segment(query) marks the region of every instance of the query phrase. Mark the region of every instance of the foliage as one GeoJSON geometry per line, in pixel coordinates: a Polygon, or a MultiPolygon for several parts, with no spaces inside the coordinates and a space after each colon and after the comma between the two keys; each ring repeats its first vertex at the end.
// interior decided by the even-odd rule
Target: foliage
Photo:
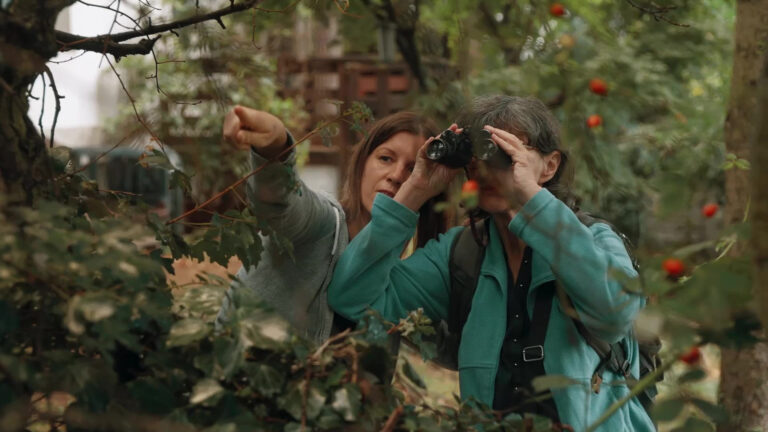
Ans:
{"type": "MultiPolygon", "coordinates": [[[[493,412],[466,404],[441,412],[427,406],[403,405],[405,395],[382,383],[391,373],[394,361],[385,348],[388,326],[376,319],[360,331],[340,333],[319,347],[291,335],[288,325],[252,297],[238,298],[239,308],[225,328],[215,329],[213,324],[227,280],[201,276],[175,299],[164,272],[173,269],[161,250],[142,251],[132,242],[151,232],[116,214],[131,211],[114,198],[101,196],[93,183],[75,174],[60,182],[60,195],[36,202],[32,208],[0,206],[0,302],[2,338],[0,353],[0,423],[6,431],[65,427],[69,430],[247,430],[370,430],[381,427],[394,412],[404,425],[422,430],[456,430],[483,423],[492,429],[520,426],[521,419],[498,422],[493,412]]],[[[545,430],[543,424],[529,430],[545,430]]]]}
{"type": "MultiPolygon", "coordinates": [[[[203,430],[207,431],[328,429],[337,430],[550,430],[546,421],[507,416],[466,401],[453,407],[434,407],[413,398],[408,386],[420,386],[420,379],[408,365],[403,368],[405,387],[391,387],[386,381],[394,365],[383,343],[391,325],[372,318],[360,330],[339,335],[318,347],[293,336],[284,323],[253,298],[239,299],[240,308],[226,327],[217,329],[212,323],[229,280],[203,275],[186,287],[169,286],[165,272],[172,272],[171,258],[207,256],[222,264],[235,255],[246,265],[259,262],[262,235],[276,235],[248,206],[214,214],[205,229],[185,238],[154,216],[138,226],[131,217],[147,211],[131,207],[119,193],[107,193],[67,168],[68,155],[56,152],[50,154],[54,177],[28,203],[0,193],[0,423],[2,430],[203,430]],[[159,244],[144,251],[136,245],[154,236],[159,244]]],[[[740,346],[754,343],[757,325],[750,308],[748,261],[724,256],[727,249],[748,236],[748,226],[734,226],[690,246],[692,238],[667,239],[661,216],[701,227],[704,223],[683,214],[705,198],[721,201],[722,169],[749,169],[748,162],[724,153],[721,136],[729,62],[731,3],[708,0],[684,5],[672,17],[690,28],[656,21],[625,2],[585,1],[569,4],[566,16],[554,19],[539,2],[455,1],[421,4],[416,41],[426,55],[441,56],[461,69],[462,81],[431,80],[432,94],[415,96],[413,104],[448,122],[471,96],[497,92],[533,95],[547,101],[563,124],[563,139],[577,161],[574,188],[584,207],[596,210],[642,240],[641,287],[650,298],[639,327],[666,336],[665,362],[676,377],[654,411],[655,420],[681,422],[683,430],[708,429],[726,415],[690,388],[705,379],[699,366],[674,371],[674,358],[692,345],[740,346]],[[684,260],[688,272],[679,279],[662,273],[661,260],[671,254],[684,260]],[[597,76],[609,82],[607,96],[590,93],[587,82],[597,76]],[[583,123],[590,114],[602,115],[603,127],[590,129],[583,123]]],[[[270,56],[260,56],[251,43],[253,34],[283,34],[295,15],[254,13],[225,19],[226,32],[210,22],[159,41],[152,58],[125,58],[119,64],[142,117],[159,141],[176,146],[185,159],[185,172],[171,166],[163,150],[149,150],[143,164],[174,169],[175,183],[199,201],[249,173],[235,157],[221,153],[218,138],[223,113],[232,102],[261,107],[289,121],[301,120],[299,103],[277,97],[270,56]],[[226,180],[221,171],[233,171],[237,177],[226,180]]],[[[350,50],[370,51],[374,21],[369,9],[353,3],[343,16],[344,42],[350,50]]],[[[392,328],[407,334],[429,358],[434,348],[421,337],[430,333],[427,320],[417,312],[392,328]]],[[[174,0],[170,18],[192,14],[197,4],[174,0]]],[[[299,11],[327,18],[336,9],[308,2],[299,11]]],[[[345,113],[360,123],[369,115],[358,106],[345,113]]],[[[131,106],[112,127],[135,121],[131,106]]],[[[264,3],[259,6],[271,10],[285,5],[264,3]]],[[[275,174],[292,178],[272,164],[275,174]]]]}

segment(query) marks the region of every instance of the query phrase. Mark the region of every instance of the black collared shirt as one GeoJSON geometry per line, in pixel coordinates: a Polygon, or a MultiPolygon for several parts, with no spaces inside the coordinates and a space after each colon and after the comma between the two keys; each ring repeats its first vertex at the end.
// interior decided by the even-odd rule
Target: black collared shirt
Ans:
{"type": "Polygon", "coordinates": [[[526,300],[532,277],[531,255],[532,251],[530,247],[526,247],[523,254],[523,259],[516,279],[508,269],[507,318],[507,329],[501,352],[499,366],[495,382],[495,391],[493,408],[499,410],[507,409],[518,404],[520,400],[520,387],[527,387],[531,378],[525,376],[526,369],[522,357],[523,343],[530,327],[530,322],[527,311],[526,300]]]}

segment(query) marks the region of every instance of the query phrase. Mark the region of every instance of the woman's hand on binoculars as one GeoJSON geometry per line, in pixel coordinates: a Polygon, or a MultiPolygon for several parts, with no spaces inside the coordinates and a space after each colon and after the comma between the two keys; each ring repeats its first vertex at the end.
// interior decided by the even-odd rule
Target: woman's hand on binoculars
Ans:
{"type": "Polygon", "coordinates": [[[237,149],[246,150],[253,147],[258,154],[269,159],[278,155],[284,148],[287,138],[287,132],[283,123],[280,119],[269,113],[238,105],[226,114],[223,129],[223,137],[237,149]]]}
{"type": "Polygon", "coordinates": [[[502,170],[489,170],[494,177],[502,194],[511,200],[512,210],[518,210],[541,189],[539,181],[544,169],[544,158],[532,147],[527,145],[515,135],[504,130],[485,125],[485,129],[491,133],[491,140],[511,157],[514,162],[510,168],[502,170]]]}
{"type": "MultiPolygon", "coordinates": [[[[394,199],[414,211],[418,211],[426,201],[442,192],[459,172],[460,168],[454,169],[438,163],[429,159],[426,155],[426,150],[430,142],[437,137],[430,137],[419,150],[413,171],[409,177],[398,191],[394,199]]],[[[454,123],[449,129],[456,133],[462,132],[454,123]]]]}

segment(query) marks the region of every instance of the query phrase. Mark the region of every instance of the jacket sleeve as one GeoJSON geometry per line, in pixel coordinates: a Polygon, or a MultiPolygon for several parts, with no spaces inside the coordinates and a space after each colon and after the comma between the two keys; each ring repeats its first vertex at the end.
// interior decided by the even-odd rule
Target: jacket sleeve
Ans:
{"type": "Polygon", "coordinates": [[[449,283],[448,257],[452,240],[461,228],[455,229],[430,241],[403,261],[400,257],[404,246],[413,234],[419,215],[383,194],[378,194],[374,201],[371,221],[352,241],[342,255],[336,266],[328,292],[328,304],[339,314],[356,321],[360,319],[368,308],[378,311],[385,319],[395,322],[417,308],[424,308],[426,314],[434,320],[446,318],[449,298],[449,283]]]}
{"type": "MultiPolygon", "coordinates": [[[[306,186],[298,177],[294,169],[295,161],[295,151],[292,151],[286,161],[267,165],[260,171],[248,179],[247,186],[248,201],[256,216],[265,218],[273,229],[294,244],[308,244],[334,230],[337,221],[333,206],[327,199],[306,186]]],[[[253,171],[269,162],[252,149],[250,153],[250,163],[253,171]]],[[[287,145],[293,145],[293,138],[289,133],[287,145]]]]}
{"type": "Polygon", "coordinates": [[[630,293],[623,289],[622,282],[637,276],[623,242],[607,224],[597,223],[589,227],[583,225],[573,211],[546,189],[541,189],[521,210],[509,224],[509,229],[521,238],[546,260],[560,283],[573,302],[581,320],[594,336],[610,343],[620,340],[629,330],[636,314],[644,305],[645,299],[641,294],[630,293]]]}

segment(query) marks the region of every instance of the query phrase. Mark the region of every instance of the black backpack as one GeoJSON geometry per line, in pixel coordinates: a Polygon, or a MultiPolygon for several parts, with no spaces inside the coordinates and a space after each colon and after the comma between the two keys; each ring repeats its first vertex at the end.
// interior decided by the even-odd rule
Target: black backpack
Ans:
{"type": "MultiPolygon", "coordinates": [[[[454,370],[458,370],[458,354],[462,330],[468,318],[484,258],[486,242],[480,240],[478,234],[482,233],[487,236],[487,218],[471,227],[466,227],[455,238],[451,247],[449,267],[451,280],[451,287],[448,320],[439,322],[436,329],[437,355],[433,361],[442,366],[454,370]]],[[[631,380],[629,370],[630,366],[622,340],[613,344],[609,344],[594,337],[577,317],[575,309],[570,299],[558,285],[556,293],[562,306],[570,315],[578,332],[595,351],[601,360],[592,376],[591,385],[594,392],[599,392],[602,381],[602,372],[607,369],[631,380]]],[[[638,338],[640,358],[640,379],[660,367],[661,363],[658,353],[661,347],[661,342],[658,336],[638,338]]],[[[597,223],[605,223],[611,227],[623,241],[636,270],[639,266],[631,253],[632,246],[628,238],[619,232],[609,223],[582,212],[577,212],[580,221],[587,226],[597,223]]],[[[637,396],[645,409],[649,410],[658,391],[655,384],[647,387],[637,396]]],[[[530,327],[548,325],[549,309],[542,317],[535,313],[530,327]]],[[[637,338],[634,334],[626,337],[637,338]]]]}

